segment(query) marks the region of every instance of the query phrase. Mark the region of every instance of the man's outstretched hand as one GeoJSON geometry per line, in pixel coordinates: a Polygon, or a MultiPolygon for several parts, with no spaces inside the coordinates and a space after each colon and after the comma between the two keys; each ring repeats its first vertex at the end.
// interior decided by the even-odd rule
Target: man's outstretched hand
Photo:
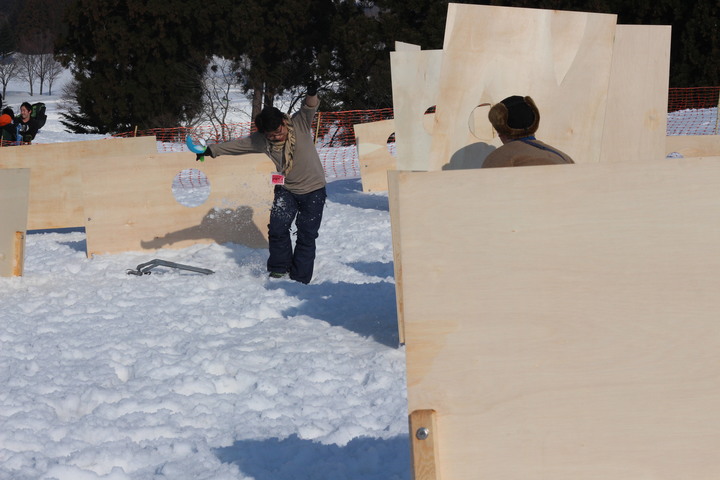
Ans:
{"type": "Polygon", "coordinates": [[[319,89],[318,83],[315,81],[309,81],[306,87],[306,94],[309,96],[316,96],[318,92],[318,87],[319,89]]]}

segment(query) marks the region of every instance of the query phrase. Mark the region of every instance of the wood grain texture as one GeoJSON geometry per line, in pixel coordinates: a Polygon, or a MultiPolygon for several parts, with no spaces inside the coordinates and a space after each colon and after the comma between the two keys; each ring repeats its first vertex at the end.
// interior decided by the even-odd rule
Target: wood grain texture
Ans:
{"type": "Polygon", "coordinates": [[[81,180],[81,173],[86,165],[106,162],[109,157],[116,163],[114,167],[119,175],[123,174],[122,155],[128,155],[157,153],[157,143],[155,137],[136,137],[132,138],[120,138],[7,147],[0,148],[0,168],[29,168],[32,172],[30,182],[30,200],[28,222],[28,229],[52,229],[84,226],[83,202],[81,180]]]}
{"type": "Polygon", "coordinates": [[[685,157],[697,157],[720,156],[720,135],[689,135],[673,136],[665,137],[665,154],[677,153],[685,157]]]}
{"type": "Polygon", "coordinates": [[[26,239],[24,231],[18,231],[15,233],[14,244],[13,260],[12,269],[12,276],[22,276],[24,269],[24,252],[26,239]]]}
{"type": "Polygon", "coordinates": [[[438,435],[436,417],[436,412],[432,410],[418,410],[410,413],[409,418],[411,447],[413,468],[413,480],[440,480],[439,471],[440,464],[438,435]]]}
{"type": "Polygon", "coordinates": [[[425,114],[428,109],[436,106],[439,88],[442,57],[442,50],[413,51],[403,50],[390,53],[391,66],[394,116],[396,123],[396,136],[397,166],[399,170],[407,170],[426,171],[430,169],[430,151],[432,143],[432,130],[434,122],[434,114],[425,114]]]}
{"type": "Polygon", "coordinates": [[[499,146],[499,139],[490,137],[487,118],[472,114],[478,105],[496,103],[511,95],[530,95],[540,109],[542,119],[537,134],[538,138],[566,152],[579,163],[599,161],[616,22],[616,16],[612,15],[565,11],[457,4],[450,3],[448,8],[442,64],[430,160],[429,170],[440,170],[456,164],[463,165],[481,162],[489,152],[487,146],[499,146]],[[471,132],[470,122],[477,123],[471,132]]]}
{"type": "Polygon", "coordinates": [[[395,119],[379,121],[354,125],[354,130],[358,152],[361,181],[364,192],[376,192],[387,191],[387,171],[396,169],[396,158],[390,152],[388,146],[388,139],[395,131],[395,119]]]}
{"type": "Polygon", "coordinates": [[[617,25],[614,43],[611,74],[608,90],[608,98],[603,133],[602,149],[599,161],[606,162],[635,161],[659,161],[665,157],[664,140],[666,138],[671,37],[671,26],[617,25]]]}
{"type": "Polygon", "coordinates": [[[0,169],[0,276],[4,277],[15,276],[22,273],[23,259],[18,256],[23,255],[24,247],[24,233],[27,228],[29,197],[30,169],[12,169],[0,169]],[[21,244],[18,243],[18,233],[20,237],[21,244]]]}
{"type": "Polygon", "coordinates": [[[401,261],[409,411],[435,409],[441,428],[442,479],[561,480],[623,478],[712,480],[720,477],[720,465],[715,454],[720,446],[720,367],[715,360],[720,344],[716,318],[720,307],[720,227],[714,219],[720,217],[720,162],[700,159],[667,160],[660,162],[627,162],[420,173],[400,172],[390,186],[390,194],[399,198],[392,220],[399,216],[399,249],[401,261]]]}
{"type": "Polygon", "coordinates": [[[221,243],[232,242],[255,248],[264,248],[267,244],[267,227],[272,199],[270,175],[274,170],[272,162],[264,154],[251,154],[239,156],[227,156],[196,162],[194,153],[183,152],[149,155],[134,155],[91,165],[83,170],[83,179],[88,255],[129,251],[153,251],[163,248],[182,248],[198,243],[221,243]],[[173,178],[181,171],[192,168],[200,170],[207,176],[210,184],[210,195],[202,205],[194,207],[182,206],[175,198],[172,191],[173,178]]]}

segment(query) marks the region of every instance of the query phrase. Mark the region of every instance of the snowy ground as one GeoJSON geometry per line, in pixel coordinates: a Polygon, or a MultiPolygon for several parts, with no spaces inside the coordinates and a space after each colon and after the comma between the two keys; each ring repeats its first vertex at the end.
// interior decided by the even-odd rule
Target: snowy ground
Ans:
{"type": "MultiPolygon", "coordinates": [[[[319,240],[315,279],[309,286],[265,277],[266,252],[235,245],[200,245],[184,249],[106,255],[86,259],[83,231],[28,234],[24,277],[0,278],[0,480],[159,480],[241,479],[278,480],[410,479],[404,351],[398,344],[397,324],[387,195],[363,195],[358,179],[337,179],[328,184],[329,198],[319,240]],[[140,278],[125,271],[154,258],[211,269],[211,276],[161,267],[140,278]]],[[[6,100],[16,111],[23,100],[46,102],[49,119],[35,143],[82,140],[103,137],[65,134],[57,116],[57,97],[27,97],[21,85],[11,85],[6,100]]]]}
{"type": "MultiPolygon", "coordinates": [[[[0,480],[240,480],[389,480],[410,478],[404,351],[398,343],[389,215],[386,194],[363,194],[357,178],[338,178],[328,184],[329,198],[319,239],[316,275],[310,286],[265,277],[266,252],[235,245],[200,245],[180,250],[162,250],[154,254],[136,252],[85,258],[85,233],[78,231],[28,234],[24,277],[0,279],[0,480]],[[154,258],[211,269],[216,273],[205,275],[159,267],[147,276],[126,275],[126,270],[154,258]]],[[[35,143],[78,141],[103,137],[66,134],[58,121],[57,96],[28,97],[24,85],[12,84],[6,100],[17,112],[23,100],[46,102],[49,119],[35,143]]],[[[717,124],[716,109],[699,112],[708,131],[699,132],[687,126],[682,111],[669,117],[669,133],[712,133],[717,124]]]]}

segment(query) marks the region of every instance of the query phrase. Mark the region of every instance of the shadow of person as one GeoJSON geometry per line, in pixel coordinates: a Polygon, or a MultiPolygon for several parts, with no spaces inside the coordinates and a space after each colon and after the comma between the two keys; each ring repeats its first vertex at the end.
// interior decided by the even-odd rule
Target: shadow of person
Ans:
{"type": "Polygon", "coordinates": [[[146,249],[158,249],[178,242],[192,240],[211,240],[218,244],[233,243],[244,245],[253,248],[267,248],[268,244],[265,235],[258,229],[253,220],[253,209],[247,205],[234,209],[222,208],[209,210],[198,225],[168,233],[161,237],[156,237],[151,240],[141,240],[141,246],[146,249]]]}
{"type": "Polygon", "coordinates": [[[344,328],[391,348],[397,348],[400,344],[398,328],[395,282],[391,279],[394,273],[392,263],[371,262],[373,263],[352,263],[346,264],[359,272],[386,279],[378,282],[357,284],[345,282],[313,284],[307,285],[289,281],[272,282],[267,286],[267,290],[282,289],[289,295],[301,300],[300,305],[287,307],[282,313],[286,318],[305,316],[324,321],[331,325],[344,328]],[[343,314],[337,315],[340,310],[343,314]]]}
{"type": "Polygon", "coordinates": [[[481,168],[485,159],[496,147],[483,142],[476,142],[460,149],[453,154],[449,162],[442,166],[442,170],[457,170],[481,168]]]}
{"type": "Polygon", "coordinates": [[[364,193],[362,187],[362,183],[360,179],[344,179],[332,181],[327,184],[328,197],[332,197],[333,202],[352,206],[365,209],[372,209],[384,211],[389,211],[388,196],[383,194],[364,193]]]}

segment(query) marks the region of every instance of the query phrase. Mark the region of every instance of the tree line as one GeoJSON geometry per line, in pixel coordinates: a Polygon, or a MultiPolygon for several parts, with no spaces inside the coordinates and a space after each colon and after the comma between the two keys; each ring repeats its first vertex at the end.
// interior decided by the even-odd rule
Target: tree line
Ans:
{"type": "MultiPolygon", "coordinates": [[[[240,87],[252,101],[253,115],[265,105],[272,105],[279,98],[301,98],[306,85],[313,81],[323,87],[323,108],[330,110],[359,110],[392,107],[390,55],[396,41],[420,45],[424,49],[442,49],[448,0],[4,0],[7,23],[15,28],[11,48],[0,48],[0,61],[7,52],[28,53],[31,38],[49,40],[54,58],[72,71],[73,79],[67,90],[63,124],[74,132],[102,133],[184,125],[210,120],[221,124],[227,111],[229,88],[240,87]]],[[[459,1],[454,2],[618,14],[618,24],[672,25],[670,85],[674,87],[711,86],[720,85],[718,15],[720,7],[717,0],[591,0],[581,1],[563,0],[459,1]]]]}
{"type": "MultiPolygon", "coordinates": [[[[37,25],[51,25],[53,21],[51,11],[29,8],[39,6],[35,0],[29,0],[26,8],[22,8],[21,3],[13,0],[6,0],[0,13],[0,86],[3,99],[6,95],[8,84],[12,79],[19,79],[27,83],[30,96],[34,96],[36,92],[35,88],[38,84],[40,96],[45,93],[52,94],[53,85],[62,73],[64,69],[54,56],[54,40],[48,29],[37,25]]],[[[64,10],[55,8],[54,22],[59,22],[64,10]]],[[[56,7],[62,3],[56,3],[56,7]]]]}

